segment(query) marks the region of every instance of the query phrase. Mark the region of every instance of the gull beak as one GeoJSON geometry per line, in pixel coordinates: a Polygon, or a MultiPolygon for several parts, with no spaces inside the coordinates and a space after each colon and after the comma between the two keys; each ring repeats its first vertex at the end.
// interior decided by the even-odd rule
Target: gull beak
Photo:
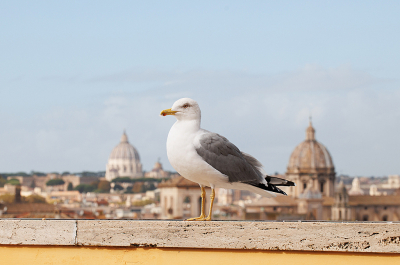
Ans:
{"type": "Polygon", "coordinates": [[[176,115],[174,114],[178,112],[179,111],[174,111],[170,109],[167,109],[163,110],[160,114],[161,116],[172,115],[176,115]]]}

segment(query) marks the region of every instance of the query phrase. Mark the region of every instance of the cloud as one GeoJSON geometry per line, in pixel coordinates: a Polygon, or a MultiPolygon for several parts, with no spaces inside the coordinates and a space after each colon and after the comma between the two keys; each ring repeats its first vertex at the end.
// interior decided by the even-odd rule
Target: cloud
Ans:
{"type": "Polygon", "coordinates": [[[174,101],[182,97],[192,97],[198,101],[202,109],[203,127],[224,135],[244,151],[254,155],[262,162],[269,173],[284,172],[291,152],[304,138],[310,114],[312,115],[317,139],[327,146],[332,155],[338,172],[362,175],[378,175],[399,173],[398,152],[395,147],[400,145],[398,136],[400,112],[400,93],[395,83],[377,79],[365,72],[356,70],[348,66],[327,69],[316,65],[308,65],[296,71],[273,75],[226,71],[155,71],[134,71],[86,79],[84,83],[90,82],[97,85],[120,88],[117,93],[110,88],[100,102],[91,107],[61,106],[45,113],[37,114],[32,121],[24,124],[24,120],[8,118],[0,115],[0,121],[14,129],[0,132],[2,147],[10,152],[0,155],[9,171],[28,170],[58,171],[103,170],[112,149],[119,141],[122,131],[126,129],[130,141],[139,151],[145,170],[150,170],[154,163],[160,157],[164,167],[171,170],[166,155],[165,144],[169,129],[175,121],[173,117],[159,117],[159,111],[171,107],[174,101]],[[18,136],[18,143],[7,140],[18,136]]]}
{"type": "Polygon", "coordinates": [[[345,65],[335,68],[331,68],[327,69],[315,64],[309,64],[293,72],[287,72],[275,75],[259,74],[255,74],[242,71],[209,71],[203,70],[181,71],[165,71],[151,70],[143,71],[139,70],[108,75],[99,76],[88,79],[89,82],[106,83],[147,83],[159,88],[164,87],[176,89],[188,88],[188,85],[191,90],[213,90],[218,87],[218,91],[228,91],[235,92],[239,89],[244,89],[252,91],[266,90],[278,92],[299,91],[317,91],[326,90],[349,89],[368,86],[383,80],[378,80],[366,72],[355,70],[350,67],[345,65]]]}

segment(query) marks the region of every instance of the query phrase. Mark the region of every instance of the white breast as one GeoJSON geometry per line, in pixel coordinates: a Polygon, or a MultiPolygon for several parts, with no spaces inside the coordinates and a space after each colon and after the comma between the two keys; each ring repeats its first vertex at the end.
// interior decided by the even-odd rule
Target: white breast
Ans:
{"type": "Polygon", "coordinates": [[[196,139],[198,142],[198,135],[203,133],[201,129],[193,130],[190,128],[190,124],[177,121],[172,127],[169,133],[167,141],[167,152],[168,158],[172,166],[179,174],[188,179],[204,186],[223,187],[228,181],[228,177],[216,170],[206,162],[197,154],[195,147],[196,139]]]}

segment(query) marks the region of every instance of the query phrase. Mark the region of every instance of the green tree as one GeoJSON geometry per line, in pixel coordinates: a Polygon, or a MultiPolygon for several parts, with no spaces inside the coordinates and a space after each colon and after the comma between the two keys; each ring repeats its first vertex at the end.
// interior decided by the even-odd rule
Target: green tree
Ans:
{"type": "Polygon", "coordinates": [[[123,190],[123,187],[121,185],[117,184],[114,185],[114,190],[123,190]]]}
{"type": "Polygon", "coordinates": [[[68,191],[72,191],[73,190],[73,186],[71,182],[69,182],[67,188],[68,191]]]}
{"type": "Polygon", "coordinates": [[[41,176],[46,176],[46,173],[42,172],[37,172],[32,170],[30,174],[32,175],[41,176]]]}
{"type": "Polygon", "coordinates": [[[65,181],[61,179],[57,178],[56,179],[52,179],[46,182],[46,186],[52,186],[61,185],[65,184],[65,181]]]}
{"type": "Polygon", "coordinates": [[[85,193],[94,191],[97,187],[92,185],[86,184],[81,184],[77,185],[74,189],[75,190],[77,190],[81,193],[85,193]]]}
{"type": "Polygon", "coordinates": [[[99,183],[97,188],[99,192],[105,193],[110,191],[111,187],[110,182],[105,180],[101,180],[99,183]]]}
{"type": "Polygon", "coordinates": [[[133,181],[133,179],[129,177],[118,177],[114,179],[113,178],[112,182],[117,183],[132,183],[133,181]]]}
{"type": "Polygon", "coordinates": [[[133,192],[133,186],[130,186],[126,187],[126,189],[124,193],[127,194],[132,194],[133,192]]]}
{"type": "Polygon", "coordinates": [[[152,182],[151,181],[146,189],[147,192],[147,190],[151,191],[156,189],[156,187],[154,183],[152,182]]]}
{"type": "Polygon", "coordinates": [[[20,183],[18,179],[14,179],[14,178],[9,180],[6,182],[12,185],[20,185],[20,183]]]}

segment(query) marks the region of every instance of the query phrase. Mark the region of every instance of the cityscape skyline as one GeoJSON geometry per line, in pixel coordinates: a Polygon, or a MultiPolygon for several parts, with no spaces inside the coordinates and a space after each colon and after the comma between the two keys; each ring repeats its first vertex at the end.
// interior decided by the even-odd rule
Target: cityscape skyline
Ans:
{"type": "Polygon", "coordinates": [[[166,170],[173,170],[167,159],[165,144],[169,130],[175,120],[159,118],[159,113],[181,97],[191,97],[199,103],[203,113],[202,127],[225,136],[242,150],[256,157],[270,174],[276,172],[285,173],[291,151],[304,140],[310,114],[316,131],[316,137],[330,152],[338,175],[375,176],[399,174],[400,118],[400,51],[396,44],[400,42],[398,14],[400,3],[396,1],[351,3],[340,1],[332,3],[306,3],[291,1],[283,3],[218,1],[220,2],[188,3],[183,1],[134,3],[126,0],[115,3],[84,2],[52,3],[41,1],[31,3],[15,1],[1,4],[0,15],[3,36],[0,40],[0,91],[3,102],[0,106],[0,172],[37,171],[75,172],[104,170],[108,158],[125,128],[131,144],[139,151],[144,170],[149,171],[159,158],[166,170]]]}

